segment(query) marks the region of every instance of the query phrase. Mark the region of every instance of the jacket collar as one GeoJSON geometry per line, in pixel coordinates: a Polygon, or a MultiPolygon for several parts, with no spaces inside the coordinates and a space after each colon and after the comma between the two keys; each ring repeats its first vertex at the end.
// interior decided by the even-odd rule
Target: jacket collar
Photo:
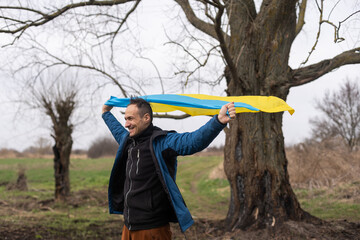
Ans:
{"type": "Polygon", "coordinates": [[[139,134],[133,137],[131,137],[129,138],[137,142],[142,142],[151,137],[152,133],[153,135],[154,127],[152,123],[149,126],[139,134]]]}

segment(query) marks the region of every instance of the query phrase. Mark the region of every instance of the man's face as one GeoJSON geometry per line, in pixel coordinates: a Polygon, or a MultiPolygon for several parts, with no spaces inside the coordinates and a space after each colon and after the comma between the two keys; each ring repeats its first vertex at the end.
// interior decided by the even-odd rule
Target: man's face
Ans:
{"type": "Polygon", "coordinates": [[[144,114],[143,118],[140,116],[138,108],[136,105],[132,104],[127,107],[125,111],[125,126],[129,131],[130,137],[133,137],[139,134],[144,130],[150,125],[150,118],[149,114],[144,114]]]}

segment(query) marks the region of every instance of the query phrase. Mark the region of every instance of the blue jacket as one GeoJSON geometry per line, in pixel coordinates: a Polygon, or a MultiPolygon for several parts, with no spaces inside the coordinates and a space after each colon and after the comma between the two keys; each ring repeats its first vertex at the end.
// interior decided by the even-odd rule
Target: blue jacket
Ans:
{"type": "MultiPolygon", "coordinates": [[[[186,231],[194,222],[181,194],[176,184],[176,178],[177,162],[176,157],[173,159],[164,159],[164,152],[173,152],[177,155],[190,155],[205,149],[221,131],[226,125],[219,122],[216,115],[203,126],[194,132],[179,133],[172,131],[164,131],[158,128],[151,137],[151,144],[150,148],[158,175],[166,193],[171,201],[173,207],[182,232],[186,231]]],[[[105,112],[102,116],[115,139],[119,145],[114,164],[110,176],[108,192],[109,210],[111,214],[123,214],[124,204],[124,185],[125,179],[126,159],[122,158],[124,148],[129,136],[128,132],[110,112],[105,112]]]]}

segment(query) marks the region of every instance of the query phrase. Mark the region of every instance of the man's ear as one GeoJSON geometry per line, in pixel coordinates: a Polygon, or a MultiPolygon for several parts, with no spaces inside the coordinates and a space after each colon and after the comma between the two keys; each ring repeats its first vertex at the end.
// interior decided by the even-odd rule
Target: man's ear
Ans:
{"type": "Polygon", "coordinates": [[[145,113],[143,117],[145,122],[150,122],[151,120],[151,118],[149,113],[145,113]]]}

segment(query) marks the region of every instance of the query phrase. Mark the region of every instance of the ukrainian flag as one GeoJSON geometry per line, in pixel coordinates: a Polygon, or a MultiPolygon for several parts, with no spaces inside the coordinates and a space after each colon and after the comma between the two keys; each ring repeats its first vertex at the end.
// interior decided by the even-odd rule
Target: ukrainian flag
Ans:
{"type": "MultiPolygon", "coordinates": [[[[192,116],[205,115],[213,115],[218,114],[222,106],[230,102],[234,102],[236,110],[236,113],[249,112],[258,112],[260,111],[270,113],[288,111],[291,115],[294,113],[294,109],[289,106],[284,100],[273,96],[234,96],[224,97],[200,94],[161,94],[157,95],[151,95],[139,96],[139,98],[143,98],[149,102],[152,108],[153,112],[170,112],[178,110],[186,113],[192,116]]],[[[126,107],[130,102],[130,98],[120,98],[112,97],[104,104],[106,105],[118,107],[126,107]]]]}

